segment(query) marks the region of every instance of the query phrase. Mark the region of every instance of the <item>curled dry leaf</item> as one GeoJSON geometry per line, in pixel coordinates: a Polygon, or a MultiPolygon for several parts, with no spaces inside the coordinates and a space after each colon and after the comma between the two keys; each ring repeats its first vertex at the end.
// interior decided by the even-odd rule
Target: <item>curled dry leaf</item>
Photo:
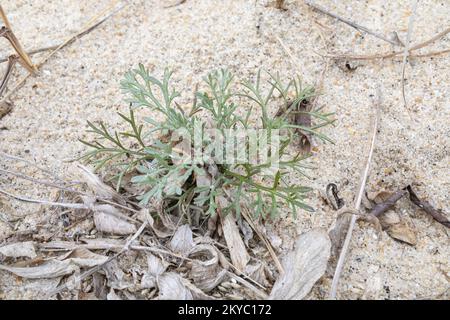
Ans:
{"type": "Polygon", "coordinates": [[[193,237],[192,232],[189,225],[185,224],[187,225],[180,226],[175,233],[172,238],[169,246],[172,251],[178,254],[185,255],[187,255],[190,251],[194,245],[193,237]]]}
{"type": "Polygon", "coordinates": [[[286,272],[280,276],[275,283],[269,299],[286,300],[299,300],[304,298],[310,291],[315,283],[322,277],[326,270],[329,258],[330,258],[331,242],[326,232],[317,230],[313,230],[300,236],[296,242],[295,250],[291,252],[283,259],[282,264],[286,272]]]}
{"type": "Polygon", "coordinates": [[[62,260],[71,262],[80,267],[87,267],[91,268],[104,263],[108,260],[107,256],[97,254],[92,252],[87,249],[83,248],[78,248],[70,252],[61,258],[59,259],[62,260]]]}
{"type": "Polygon", "coordinates": [[[38,266],[32,267],[11,267],[0,265],[0,270],[4,270],[13,273],[18,276],[25,278],[32,279],[36,279],[55,278],[64,276],[72,273],[79,268],[79,267],[67,261],[51,260],[38,266]]]}
{"type": "Polygon", "coordinates": [[[116,208],[110,205],[97,205],[94,210],[94,220],[95,226],[97,230],[102,232],[119,235],[125,235],[134,234],[137,230],[135,226],[121,218],[121,217],[125,218],[125,216],[116,208]]]}
{"type": "Polygon", "coordinates": [[[102,264],[107,261],[108,257],[93,253],[86,249],[80,248],[81,249],[76,249],[60,257],[46,261],[41,265],[30,267],[12,267],[0,265],[0,270],[6,270],[24,278],[34,279],[55,278],[71,274],[75,271],[77,271],[81,268],[86,267],[93,267],[102,264]]]}
{"type": "Polygon", "coordinates": [[[209,292],[219,285],[225,278],[228,272],[219,265],[219,256],[217,250],[211,245],[205,244],[201,244],[194,247],[188,256],[193,260],[190,276],[193,280],[195,285],[201,290],[205,292],[209,292]]]}
{"type": "Polygon", "coordinates": [[[6,245],[0,247],[0,254],[1,254],[7,257],[16,258],[25,257],[33,259],[37,256],[35,250],[34,243],[30,241],[26,242],[22,242],[14,243],[6,245]]]}

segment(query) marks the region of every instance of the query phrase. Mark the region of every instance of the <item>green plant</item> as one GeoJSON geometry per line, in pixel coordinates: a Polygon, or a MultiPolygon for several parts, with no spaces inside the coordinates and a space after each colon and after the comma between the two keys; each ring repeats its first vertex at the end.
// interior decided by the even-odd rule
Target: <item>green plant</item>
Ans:
{"type": "MultiPolygon", "coordinates": [[[[332,122],[331,115],[318,112],[304,112],[320,122],[311,128],[290,123],[286,118],[292,107],[310,100],[315,94],[313,87],[302,88],[300,79],[293,79],[284,84],[279,75],[269,75],[270,79],[265,85],[269,87],[264,90],[259,71],[255,83],[245,82],[235,85],[233,75],[227,70],[213,71],[203,79],[207,87],[207,92],[197,92],[190,111],[183,110],[174,100],[180,95],[169,84],[172,73],[165,69],[162,82],[151,75],[141,64],[137,69],[128,72],[121,84],[130,104],[129,116],[119,114],[130,127],[129,131],[111,133],[103,122],[98,125],[88,122],[90,129],[98,138],[93,142],[81,141],[93,149],[83,157],[95,163],[98,168],[108,165],[118,167],[117,184],[118,189],[125,173],[132,173],[132,183],[147,187],[145,192],[137,197],[146,206],[152,198],[165,202],[168,211],[177,209],[186,214],[189,220],[191,209],[202,214],[214,214],[220,205],[224,212],[232,210],[239,215],[242,201],[255,207],[255,216],[268,217],[277,215],[281,202],[289,205],[295,215],[298,208],[313,210],[303,202],[310,188],[293,184],[288,181],[288,174],[294,171],[304,175],[303,169],[308,168],[303,161],[307,156],[300,152],[291,157],[293,141],[297,138],[297,129],[314,134],[322,140],[330,140],[316,130],[322,126],[332,122]],[[278,162],[275,167],[271,161],[255,164],[250,162],[216,163],[214,156],[195,162],[183,161],[186,152],[182,153],[177,149],[179,140],[172,138],[179,129],[193,141],[200,124],[201,131],[211,127],[224,134],[232,130],[263,129],[269,139],[279,134],[278,162]],[[163,120],[157,121],[152,118],[146,118],[138,126],[135,114],[136,109],[144,107],[163,115],[163,120]],[[274,96],[275,91],[279,93],[286,112],[277,118],[271,115],[270,106],[280,101],[274,96]],[[256,124],[252,124],[251,115],[257,110],[260,115],[256,124]],[[248,107],[247,113],[241,114],[242,106],[248,107]],[[209,122],[200,121],[207,118],[209,122]]],[[[204,148],[189,142],[188,153],[204,148]]],[[[206,136],[207,142],[214,143],[214,137],[206,136]]],[[[270,150],[268,156],[275,156],[270,150]]]]}

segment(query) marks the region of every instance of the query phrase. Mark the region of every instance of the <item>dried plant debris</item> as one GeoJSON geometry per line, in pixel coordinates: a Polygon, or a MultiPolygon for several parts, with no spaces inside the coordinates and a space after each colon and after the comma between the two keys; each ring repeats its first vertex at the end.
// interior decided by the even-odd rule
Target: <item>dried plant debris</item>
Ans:
{"type": "Polygon", "coordinates": [[[385,212],[393,207],[397,201],[399,201],[407,192],[407,191],[403,189],[395,192],[391,195],[382,201],[378,201],[382,196],[386,197],[386,193],[380,194],[378,194],[374,199],[378,202],[375,207],[371,210],[369,214],[378,217],[385,212]]]}
{"type": "Polygon", "coordinates": [[[193,236],[192,231],[189,225],[186,224],[178,228],[171,240],[169,246],[172,251],[179,254],[183,255],[187,255],[191,250],[194,246],[193,236]]]}
{"type": "Polygon", "coordinates": [[[110,205],[97,205],[94,210],[94,222],[97,230],[101,232],[118,235],[127,235],[134,234],[137,230],[135,225],[131,223],[126,221],[125,215],[121,213],[118,209],[110,205]]]}
{"type": "Polygon", "coordinates": [[[2,102],[0,100],[0,119],[1,119],[5,116],[11,112],[13,106],[12,103],[6,101],[2,102]]]}
{"type": "Polygon", "coordinates": [[[403,242],[413,246],[417,244],[417,238],[416,234],[417,232],[411,225],[411,224],[403,220],[399,222],[388,226],[387,232],[392,238],[403,242]]]}
{"type": "Polygon", "coordinates": [[[233,265],[240,271],[245,271],[246,266],[250,259],[250,257],[245,247],[245,245],[240,235],[235,219],[232,215],[227,215],[222,218],[222,228],[223,232],[230,254],[233,265]]]}
{"type": "MultiPolygon", "coordinates": [[[[309,154],[313,143],[312,139],[313,135],[309,130],[306,131],[301,128],[316,129],[323,125],[332,123],[334,121],[330,118],[334,113],[324,114],[320,114],[319,110],[313,111],[311,110],[312,104],[310,103],[315,94],[314,88],[308,87],[300,91],[303,93],[297,96],[294,101],[287,100],[286,92],[283,96],[285,98],[285,102],[278,110],[275,116],[278,118],[283,118],[299,127],[296,130],[296,134],[298,138],[297,142],[302,152],[309,154]],[[318,126],[313,126],[312,121],[313,116],[323,120],[326,122],[318,126]]],[[[279,75],[275,76],[272,76],[274,83],[280,83],[279,75]]],[[[300,81],[294,83],[294,87],[300,86],[300,81]]]]}
{"type": "Polygon", "coordinates": [[[338,210],[342,208],[345,204],[345,201],[341,198],[339,197],[337,184],[333,183],[331,183],[327,185],[326,190],[326,198],[328,203],[332,206],[334,210],[338,210]]]}
{"type": "Polygon", "coordinates": [[[216,248],[211,245],[205,244],[201,244],[194,247],[188,257],[192,259],[192,266],[190,276],[193,280],[194,284],[200,289],[205,292],[209,292],[215,288],[227,278],[228,271],[220,265],[219,255],[216,248]]]}
{"type": "Polygon", "coordinates": [[[450,221],[446,214],[440,210],[435,209],[431,204],[426,201],[419,199],[415,192],[413,190],[411,186],[407,186],[407,189],[410,195],[410,200],[416,205],[422,209],[427,213],[430,215],[438,222],[449,228],[450,228],[450,221]]]}
{"type": "Polygon", "coordinates": [[[104,263],[108,258],[108,257],[95,254],[86,249],[77,249],[67,254],[60,257],[48,260],[36,266],[16,267],[0,265],[0,270],[5,270],[13,273],[21,277],[32,279],[55,278],[71,274],[81,268],[90,267],[104,263]]]}
{"type": "Polygon", "coordinates": [[[282,261],[285,272],[275,283],[270,296],[271,299],[284,300],[301,300],[309,293],[313,286],[324,274],[326,270],[330,256],[331,242],[326,232],[318,230],[314,230],[300,236],[296,242],[294,251],[287,254],[282,261]]]}
{"type": "MultiPolygon", "coordinates": [[[[112,187],[91,170],[80,164],[75,164],[78,174],[76,184],[62,177],[46,182],[18,173],[29,181],[57,190],[65,198],[60,202],[35,199],[9,193],[10,187],[0,188],[1,194],[13,200],[58,208],[58,213],[65,216],[65,223],[56,224],[45,221],[37,231],[38,235],[28,237],[22,242],[16,239],[0,246],[0,270],[9,272],[26,279],[57,279],[60,285],[47,292],[48,296],[63,299],[222,299],[266,298],[277,277],[283,273],[284,269],[267,237],[265,223],[276,217],[279,209],[288,205],[293,214],[299,209],[312,210],[304,201],[309,188],[291,184],[287,179],[289,171],[304,174],[301,153],[293,157],[288,149],[298,129],[327,141],[306,118],[292,111],[298,123],[293,125],[281,117],[275,118],[268,112],[279,103],[280,97],[275,97],[274,91],[278,91],[288,106],[289,97],[293,97],[291,107],[303,101],[310,91],[301,88],[298,80],[282,83],[279,77],[268,76],[269,92],[264,92],[260,72],[254,82],[242,82],[239,90],[232,86],[233,76],[227,69],[211,73],[204,79],[209,89],[205,92],[196,92],[196,101],[188,113],[173,101],[179,95],[169,87],[170,72],[166,71],[161,81],[153,77],[141,66],[127,74],[122,86],[131,98],[132,107],[129,115],[121,115],[132,131],[123,134],[111,132],[104,124],[96,125],[89,123],[89,127],[100,139],[88,144],[92,149],[86,158],[96,164],[98,169],[112,169],[106,176],[115,176],[116,188],[112,187]],[[243,117],[235,111],[243,99],[262,110],[260,119],[261,127],[284,132],[281,154],[282,160],[274,172],[270,162],[256,165],[250,163],[222,164],[212,160],[193,164],[186,163],[172,153],[177,147],[170,135],[182,125],[191,131],[198,112],[204,113],[220,130],[246,129],[250,126],[249,115],[243,117]],[[159,123],[149,119],[141,125],[135,113],[140,106],[162,113],[167,119],[159,123]],[[163,95],[160,102],[157,97],[155,89],[163,95]]],[[[288,292],[298,297],[309,291],[322,269],[318,265],[314,274],[309,273],[309,262],[305,261],[301,266],[305,272],[302,288],[296,287],[288,292]]],[[[293,257],[301,256],[315,263],[322,258],[307,250],[306,255],[297,252],[293,257]]],[[[324,125],[330,122],[326,114],[316,113],[324,125]]],[[[319,236],[317,245],[324,243],[319,236]]],[[[299,247],[306,245],[300,240],[299,247]]]]}
{"type": "MultiPolygon", "coordinates": [[[[362,219],[373,223],[385,230],[390,237],[413,246],[417,244],[417,231],[413,224],[408,216],[402,216],[395,211],[394,207],[397,202],[408,194],[411,201],[422,209],[440,223],[449,228],[450,223],[447,217],[441,210],[437,210],[427,202],[419,199],[413,190],[411,186],[407,187],[394,192],[385,191],[373,192],[368,194],[366,207],[369,211],[367,214],[345,210],[348,213],[357,215],[359,219],[362,219]]],[[[332,272],[334,265],[333,260],[342,245],[344,238],[344,233],[348,225],[351,214],[340,214],[329,231],[329,235],[332,241],[332,259],[327,272],[332,272]]]]}
{"type": "Polygon", "coordinates": [[[17,56],[13,55],[8,58],[8,64],[3,77],[0,83],[0,97],[4,95],[3,94],[5,91],[7,87],[8,82],[11,76],[14,69],[15,63],[17,62],[18,58],[17,56]]]}

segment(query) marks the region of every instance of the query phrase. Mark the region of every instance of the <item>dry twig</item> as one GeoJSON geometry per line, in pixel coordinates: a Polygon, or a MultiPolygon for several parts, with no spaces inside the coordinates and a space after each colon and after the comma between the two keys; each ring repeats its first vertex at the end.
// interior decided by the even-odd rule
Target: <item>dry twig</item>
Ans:
{"type": "MultiPolygon", "coordinates": [[[[40,61],[36,65],[37,70],[54,55],[54,54],[81,37],[87,34],[128,5],[128,3],[123,4],[117,8],[118,1],[114,1],[114,3],[97,15],[87,22],[85,26],[82,30],[75,34],[69,37],[61,44],[57,48],[52,51],[40,61]],[[105,17],[97,22],[94,22],[97,20],[103,16],[105,17]]],[[[0,104],[7,100],[16,90],[24,84],[31,74],[28,74],[20,80],[17,83],[0,102],[0,104]]]]}
{"type": "Polygon", "coordinates": [[[413,190],[411,186],[407,186],[407,189],[410,195],[410,200],[416,205],[432,216],[435,220],[448,228],[450,228],[450,221],[442,211],[438,210],[435,209],[431,204],[426,201],[419,199],[413,190]]]}
{"type": "Polygon", "coordinates": [[[405,90],[405,77],[406,65],[408,60],[411,37],[414,21],[418,3],[418,0],[415,0],[412,9],[412,13],[409,20],[407,35],[405,47],[403,56],[402,71],[401,81],[402,95],[404,103],[405,109],[407,106],[407,104],[405,90]]]}
{"type": "MultiPolygon", "coordinates": [[[[362,175],[357,196],[355,203],[355,211],[359,211],[370,167],[372,159],[375,146],[376,138],[379,125],[380,112],[381,100],[381,92],[379,87],[377,90],[377,96],[375,104],[375,119],[371,136],[371,142],[369,151],[362,175]]],[[[337,288],[342,271],[345,261],[347,253],[349,249],[350,242],[355,224],[358,216],[353,214],[351,219],[346,236],[338,261],[332,283],[330,295],[330,299],[336,299],[337,288]]]]}
{"type": "Polygon", "coordinates": [[[403,44],[397,40],[392,40],[381,34],[375,32],[371,30],[366,27],[360,25],[345,18],[341,17],[336,14],[331,12],[325,8],[316,4],[312,1],[306,0],[305,3],[309,6],[313,7],[316,10],[322,13],[339,20],[340,21],[358,30],[365,32],[374,36],[393,45],[398,46],[403,46],[403,44]]]}
{"type": "MultiPolygon", "coordinates": [[[[393,52],[380,53],[369,55],[354,55],[340,54],[338,53],[322,55],[322,56],[333,59],[337,60],[341,59],[354,60],[369,60],[380,59],[393,58],[403,54],[405,51],[397,51],[393,52]]],[[[422,54],[415,54],[411,52],[418,50],[427,46],[442,38],[447,35],[450,31],[450,27],[447,27],[446,29],[440,32],[431,38],[425,41],[413,46],[409,50],[409,57],[426,57],[443,54],[450,52],[450,49],[446,49],[422,54]]]]}
{"type": "MultiPolygon", "coordinates": [[[[35,49],[28,52],[27,53],[29,56],[40,53],[52,50],[54,50],[60,46],[58,45],[54,45],[52,46],[51,46],[35,49]]],[[[8,61],[9,57],[10,56],[6,57],[0,58],[0,63],[2,63],[8,61]]]]}

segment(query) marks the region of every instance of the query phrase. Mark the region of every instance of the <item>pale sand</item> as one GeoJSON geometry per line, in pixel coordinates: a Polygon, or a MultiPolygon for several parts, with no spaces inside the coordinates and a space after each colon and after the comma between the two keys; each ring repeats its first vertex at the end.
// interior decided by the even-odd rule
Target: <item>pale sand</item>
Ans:
{"type": "MultiPolygon", "coordinates": [[[[293,76],[297,69],[277,40],[277,35],[292,52],[298,62],[301,75],[306,83],[317,83],[326,63],[314,52],[325,52],[322,34],[330,51],[353,53],[374,53],[392,50],[391,45],[369,35],[362,35],[346,25],[321,14],[312,11],[300,1],[287,1],[287,12],[264,6],[267,1],[238,1],[188,0],[181,6],[165,9],[161,1],[136,1],[91,33],[60,52],[45,65],[39,75],[31,78],[13,97],[14,111],[0,121],[0,151],[29,158],[61,175],[70,175],[70,165],[62,162],[80,155],[87,150],[77,139],[90,137],[85,133],[87,120],[95,121],[104,120],[112,126],[119,127],[120,120],[115,111],[127,111],[118,83],[127,70],[141,62],[159,76],[167,65],[174,70],[174,86],[184,92],[180,104],[189,103],[195,86],[207,72],[216,68],[229,67],[241,81],[255,76],[258,68],[293,76]]],[[[296,235],[316,227],[329,228],[337,214],[318,195],[330,181],[337,183],[346,202],[352,204],[367,152],[372,112],[371,97],[377,85],[381,86],[383,94],[381,126],[367,190],[396,189],[415,182],[418,194],[426,195],[435,206],[448,211],[449,170],[450,56],[445,56],[415,60],[407,68],[406,92],[409,106],[404,108],[400,88],[401,59],[357,63],[356,71],[346,72],[333,63],[325,75],[323,95],[317,103],[329,112],[336,112],[337,124],[322,131],[335,141],[334,145],[319,142],[313,163],[319,169],[309,173],[315,179],[301,182],[317,188],[308,202],[318,211],[312,214],[301,212],[296,220],[285,216],[275,230],[283,240],[282,252],[290,248],[296,235]]],[[[339,291],[339,298],[371,298],[380,299],[435,298],[449,289],[450,266],[449,231],[403,199],[397,206],[397,212],[409,216],[417,231],[418,244],[414,247],[392,240],[385,232],[379,240],[374,230],[363,222],[355,230],[339,291]]],[[[16,33],[25,48],[33,49],[59,43],[67,36],[79,30],[86,21],[109,5],[109,1],[64,0],[51,2],[40,0],[27,1],[3,0],[2,5],[7,12],[16,33]]],[[[410,14],[409,1],[322,1],[317,2],[337,13],[384,34],[396,31],[404,40],[410,14]]],[[[420,2],[411,39],[416,43],[427,39],[449,26],[450,5],[447,1],[425,0],[420,2]]],[[[19,225],[19,230],[32,229],[44,221],[58,221],[52,210],[11,202],[15,214],[30,214],[19,225]]],[[[7,298],[37,297],[10,275],[0,271],[0,297],[7,298]]],[[[35,197],[50,198],[55,194],[17,179],[0,175],[0,184],[12,183],[8,190],[35,197]]],[[[325,278],[311,293],[310,298],[325,298],[332,280],[325,278]]],[[[422,51],[450,48],[450,35],[422,51]]],[[[2,160],[2,166],[36,175],[34,170],[2,160]]],[[[0,221],[0,242],[14,232],[0,221]]],[[[0,58],[10,52],[5,40],[0,40],[0,58]]],[[[43,55],[37,55],[32,58],[37,62],[43,55]]],[[[441,298],[449,298],[448,290],[441,298]]],[[[17,72],[12,81],[20,79],[17,72]]]]}

